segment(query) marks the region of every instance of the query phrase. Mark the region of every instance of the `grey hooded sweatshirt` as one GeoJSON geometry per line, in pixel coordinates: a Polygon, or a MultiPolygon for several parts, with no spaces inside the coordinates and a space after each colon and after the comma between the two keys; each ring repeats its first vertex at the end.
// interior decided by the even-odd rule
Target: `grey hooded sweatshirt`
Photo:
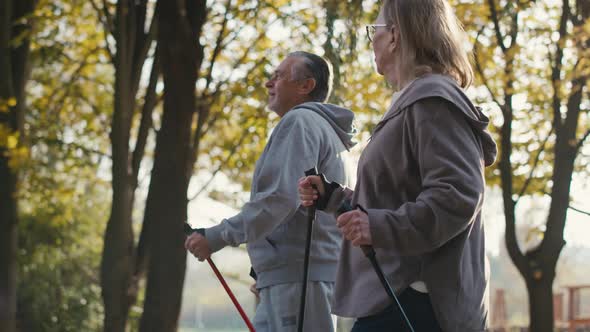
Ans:
{"type": "MultiPolygon", "coordinates": [[[[305,171],[316,166],[319,172],[339,181],[348,182],[344,158],[345,152],[354,145],[352,138],[355,132],[352,123],[354,115],[350,110],[329,104],[309,102],[297,106],[285,114],[273,131],[262,154],[256,164],[252,182],[250,200],[242,208],[239,214],[224,220],[220,224],[205,230],[206,237],[212,251],[217,251],[226,246],[236,246],[246,243],[253,268],[257,275],[257,287],[261,288],[281,283],[300,282],[303,271],[307,218],[306,209],[300,205],[297,190],[297,180],[303,176],[305,171]]],[[[318,210],[314,229],[310,260],[309,280],[334,282],[341,243],[341,236],[332,216],[318,210]]]]}
{"type": "MultiPolygon", "coordinates": [[[[432,74],[419,77],[406,87],[374,130],[370,141],[360,157],[354,193],[347,189],[334,191],[327,210],[331,211],[346,197],[352,198],[352,206],[359,204],[367,209],[373,245],[384,273],[395,291],[399,293],[417,281],[425,282],[439,324],[444,332],[462,332],[485,331],[488,309],[488,271],[485,254],[484,224],[481,215],[485,188],[484,169],[495,161],[496,145],[487,130],[488,118],[472,104],[459,86],[449,77],[432,74]]],[[[338,272],[333,303],[333,312],[341,316],[362,317],[378,313],[391,303],[369,262],[360,249],[344,241],[338,272]]]]}

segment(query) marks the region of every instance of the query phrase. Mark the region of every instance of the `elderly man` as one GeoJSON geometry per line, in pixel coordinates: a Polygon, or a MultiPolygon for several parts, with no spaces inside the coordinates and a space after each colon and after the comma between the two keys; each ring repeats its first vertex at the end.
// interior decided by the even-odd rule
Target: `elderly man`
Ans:
{"type": "MultiPolygon", "coordinates": [[[[277,68],[265,86],[270,94],[268,108],[281,117],[256,165],[252,183],[250,199],[237,215],[222,221],[219,225],[206,229],[204,237],[195,233],[186,240],[185,247],[200,260],[207,259],[210,255],[226,246],[237,246],[246,242],[253,268],[257,276],[256,288],[259,292],[260,300],[254,320],[256,331],[295,331],[301,294],[306,232],[306,210],[298,204],[297,181],[307,169],[315,166],[329,178],[347,182],[344,160],[344,153],[355,144],[351,140],[354,133],[352,124],[353,114],[350,110],[324,103],[329,96],[331,83],[329,64],[322,58],[310,53],[298,51],[288,55],[277,68]]],[[[341,242],[341,237],[332,216],[319,211],[316,218],[310,261],[309,279],[304,331],[333,331],[330,306],[341,242]]]]}

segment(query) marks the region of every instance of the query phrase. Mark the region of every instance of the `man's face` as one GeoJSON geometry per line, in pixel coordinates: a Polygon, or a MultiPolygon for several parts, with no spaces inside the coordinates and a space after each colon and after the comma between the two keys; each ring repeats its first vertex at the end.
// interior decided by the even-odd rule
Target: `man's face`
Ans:
{"type": "Polygon", "coordinates": [[[292,77],[293,69],[299,69],[301,59],[293,56],[294,57],[286,57],[276,69],[274,73],[265,85],[269,93],[269,101],[268,105],[269,109],[275,112],[281,117],[288,111],[295,106],[307,101],[308,97],[307,93],[303,93],[301,89],[301,81],[292,77]]]}

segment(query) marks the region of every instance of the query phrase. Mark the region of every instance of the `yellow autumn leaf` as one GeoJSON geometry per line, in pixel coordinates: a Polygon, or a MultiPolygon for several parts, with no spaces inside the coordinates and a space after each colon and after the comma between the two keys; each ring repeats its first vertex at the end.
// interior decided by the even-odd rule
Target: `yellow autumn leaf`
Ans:
{"type": "Polygon", "coordinates": [[[9,149],[15,149],[18,144],[18,139],[16,135],[8,135],[6,142],[6,147],[9,149]]]}
{"type": "Polygon", "coordinates": [[[21,147],[10,150],[10,157],[8,162],[9,168],[14,169],[18,169],[23,167],[26,163],[29,157],[29,150],[25,147],[21,147]]]}

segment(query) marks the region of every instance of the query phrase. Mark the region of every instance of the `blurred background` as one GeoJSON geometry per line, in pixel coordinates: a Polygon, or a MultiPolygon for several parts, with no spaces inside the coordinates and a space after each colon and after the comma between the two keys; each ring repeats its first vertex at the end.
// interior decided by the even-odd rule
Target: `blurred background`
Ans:
{"type": "MultiPolygon", "coordinates": [[[[380,3],[375,0],[194,0],[165,1],[145,0],[0,0],[0,332],[59,331],[247,331],[244,324],[207,264],[185,255],[181,225],[186,219],[195,227],[207,227],[235,214],[247,199],[254,164],[278,118],[266,109],[266,80],[287,53],[300,49],[320,54],[332,62],[335,82],[331,101],[355,110],[360,142],[350,154],[352,171],[372,129],[390,103],[393,91],[374,70],[372,50],[365,35],[365,25],[375,21],[380,3]]],[[[468,93],[491,118],[491,128],[500,148],[499,160],[486,173],[488,187],[484,211],[490,272],[490,331],[590,331],[590,189],[589,172],[590,150],[590,0],[450,0],[469,37],[464,46],[472,51],[476,80],[468,93]]],[[[246,249],[239,246],[212,256],[251,318],[255,308],[246,249]]],[[[350,330],[350,321],[338,317],[338,331],[350,330]]]]}

